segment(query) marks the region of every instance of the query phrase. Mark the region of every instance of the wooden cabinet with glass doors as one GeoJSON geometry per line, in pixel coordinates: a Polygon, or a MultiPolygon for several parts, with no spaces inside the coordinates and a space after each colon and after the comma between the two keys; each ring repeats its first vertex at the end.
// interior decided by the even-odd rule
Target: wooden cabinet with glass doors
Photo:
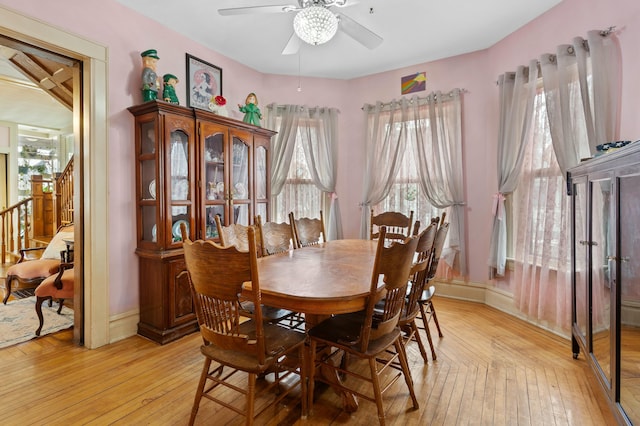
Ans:
{"type": "Polygon", "coordinates": [[[191,239],[219,239],[214,216],[220,215],[224,224],[237,223],[250,224],[258,212],[268,218],[269,182],[269,143],[273,132],[232,119],[159,101],[152,101],[128,108],[135,118],[135,135],[137,206],[137,253],[139,260],[140,319],[137,333],[163,344],[197,330],[197,324],[184,263],[180,225],[186,224],[191,239]]]}
{"type": "Polygon", "coordinates": [[[577,359],[581,351],[594,372],[620,424],[640,424],[640,237],[638,231],[640,220],[640,141],[618,151],[588,160],[568,172],[569,191],[572,198],[572,253],[572,351],[577,359]]]}

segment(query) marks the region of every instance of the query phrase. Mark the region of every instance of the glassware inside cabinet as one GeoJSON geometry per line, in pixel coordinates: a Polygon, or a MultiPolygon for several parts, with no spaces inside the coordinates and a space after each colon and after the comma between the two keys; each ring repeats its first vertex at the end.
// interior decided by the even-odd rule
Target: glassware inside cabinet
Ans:
{"type": "Polygon", "coordinates": [[[155,200],[157,196],[157,192],[159,189],[157,185],[156,177],[155,158],[154,159],[141,161],[141,183],[142,187],[140,192],[142,199],[147,200],[155,200]]]}
{"type": "Polygon", "coordinates": [[[172,226],[171,230],[172,234],[172,243],[174,243],[182,241],[182,236],[180,226],[183,222],[185,224],[187,229],[187,233],[190,233],[190,226],[189,219],[191,215],[190,212],[190,206],[174,206],[171,208],[172,218],[172,226]]]}
{"type": "Polygon", "coordinates": [[[206,196],[207,200],[225,200],[224,167],[224,154],[223,133],[219,133],[209,136],[205,140],[205,174],[206,196]]]}
{"type": "Polygon", "coordinates": [[[142,229],[142,240],[154,243],[158,241],[158,232],[156,218],[156,214],[157,210],[155,205],[145,205],[141,207],[142,229]]]}

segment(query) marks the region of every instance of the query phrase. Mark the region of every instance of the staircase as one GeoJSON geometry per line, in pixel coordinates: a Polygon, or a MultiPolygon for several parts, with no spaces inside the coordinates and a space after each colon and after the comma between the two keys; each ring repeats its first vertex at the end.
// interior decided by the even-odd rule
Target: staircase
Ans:
{"type": "Polygon", "coordinates": [[[20,250],[24,248],[36,247],[47,243],[61,225],[71,223],[73,219],[73,156],[63,171],[53,181],[42,179],[42,176],[33,176],[31,182],[31,197],[27,198],[12,206],[0,211],[0,264],[15,263],[20,257],[20,250]],[[44,189],[54,182],[54,191],[52,192],[44,189]]]}

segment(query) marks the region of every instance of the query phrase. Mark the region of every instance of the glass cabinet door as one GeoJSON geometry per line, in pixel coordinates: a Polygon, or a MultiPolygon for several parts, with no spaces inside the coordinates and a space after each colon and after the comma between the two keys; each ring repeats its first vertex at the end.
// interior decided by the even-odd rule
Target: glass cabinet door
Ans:
{"type": "Polygon", "coordinates": [[[640,237],[637,222],[640,204],[640,174],[623,176],[618,181],[619,185],[618,192],[619,196],[618,209],[619,225],[618,234],[620,252],[616,255],[616,260],[619,266],[618,283],[618,289],[620,301],[620,346],[619,350],[620,404],[632,424],[640,424],[640,259],[637,255],[640,251],[640,237]]]}
{"type": "MultiPolygon", "coordinates": [[[[579,339],[582,347],[586,348],[587,344],[588,296],[588,254],[587,233],[587,224],[586,220],[587,212],[587,190],[586,179],[575,180],[573,187],[574,216],[573,218],[575,253],[574,265],[573,302],[573,321],[574,336],[579,339]]],[[[574,357],[579,353],[579,348],[574,346],[574,357]]]]}
{"type": "Polygon", "coordinates": [[[253,222],[251,215],[250,192],[251,188],[249,184],[251,178],[250,174],[251,154],[251,139],[250,135],[243,136],[232,133],[231,170],[231,188],[229,188],[231,203],[231,222],[244,225],[248,225],[253,222]]]}
{"type": "Polygon", "coordinates": [[[611,208],[611,177],[598,180],[591,181],[590,226],[591,280],[591,352],[609,388],[611,387],[611,352],[612,336],[611,323],[612,279],[609,258],[614,252],[611,240],[612,235],[611,228],[612,221],[611,208]]]}
{"type": "Polygon", "coordinates": [[[255,189],[256,215],[260,215],[263,219],[265,221],[269,220],[268,211],[268,167],[267,156],[268,152],[266,147],[256,142],[255,147],[255,189]]]}
{"type": "Polygon", "coordinates": [[[157,160],[156,155],[158,142],[156,132],[156,120],[141,122],[139,126],[140,134],[138,138],[139,142],[138,152],[140,188],[138,190],[140,197],[139,203],[141,223],[141,238],[143,242],[157,243],[157,216],[158,212],[157,191],[158,187],[156,179],[157,175],[157,160]]]}
{"type": "Polygon", "coordinates": [[[193,180],[191,176],[191,153],[189,141],[189,137],[183,130],[175,130],[170,133],[170,141],[168,149],[168,153],[169,157],[167,171],[168,186],[169,190],[167,196],[171,219],[170,223],[171,229],[170,228],[171,243],[175,244],[182,241],[180,226],[184,223],[189,233],[190,219],[192,215],[191,208],[191,183],[193,180]]]}
{"type": "Polygon", "coordinates": [[[220,216],[221,223],[225,224],[225,207],[228,200],[226,192],[226,184],[225,161],[226,154],[225,145],[225,133],[222,129],[214,128],[204,136],[204,164],[205,218],[205,238],[210,239],[218,238],[219,232],[216,227],[215,216],[220,216]]]}

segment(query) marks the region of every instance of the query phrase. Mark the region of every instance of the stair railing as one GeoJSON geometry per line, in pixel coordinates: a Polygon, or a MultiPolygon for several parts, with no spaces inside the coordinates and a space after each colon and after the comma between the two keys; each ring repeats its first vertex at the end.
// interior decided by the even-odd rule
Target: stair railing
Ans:
{"type": "Polygon", "coordinates": [[[33,198],[29,197],[21,201],[14,205],[8,207],[0,212],[0,241],[1,261],[3,265],[7,263],[12,263],[20,257],[20,249],[30,247],[30,242],[31,226],[30,217],[33,206],[33,198]]]}

